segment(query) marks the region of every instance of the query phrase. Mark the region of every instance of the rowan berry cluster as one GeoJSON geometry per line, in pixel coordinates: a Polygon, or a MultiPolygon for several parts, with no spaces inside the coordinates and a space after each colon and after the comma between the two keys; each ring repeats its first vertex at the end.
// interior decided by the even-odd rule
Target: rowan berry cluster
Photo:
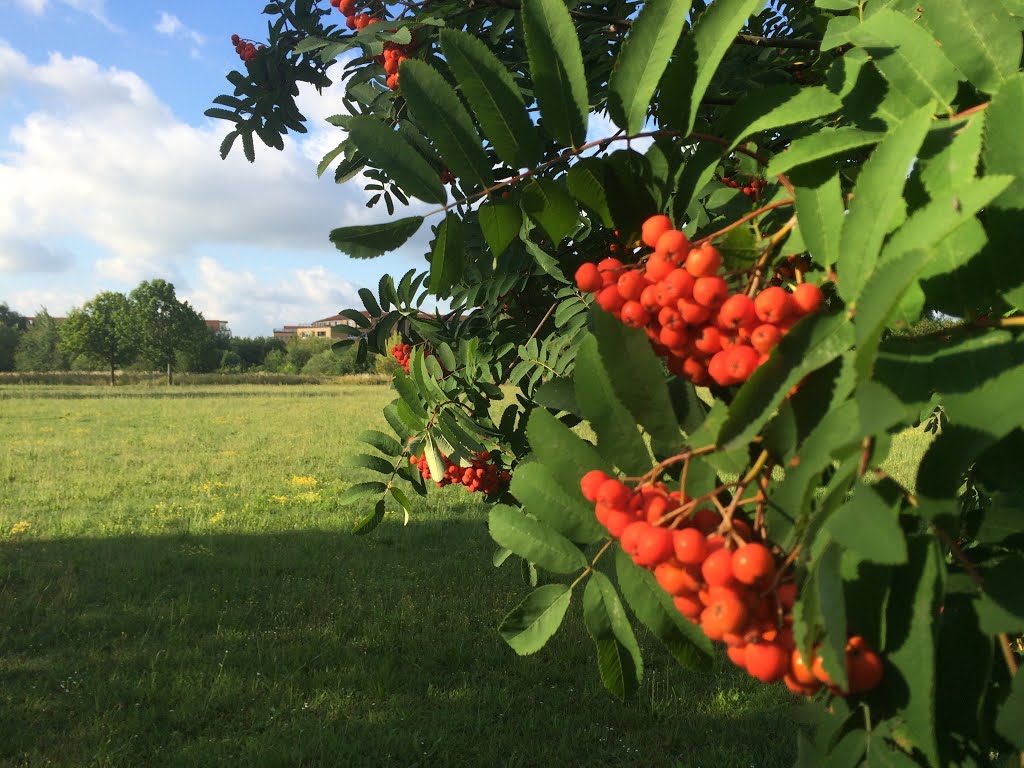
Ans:
{"type": "Polygon", "coordinates": [[[258,51],[264,50],[265,46],[261,44],[257,46],[251,42],[241,39],[239,35],[233,34],[231,37],[231,41],[237,53],[243,62],[247,63],[253,60],[256,56],[258,51]]]}
{"type": "Polygon", "coordinates": [[[864,692],[879,685],[882,675],[882,660],[858,637],[850,638],[847,648],[848,690],[838,690],[825,672],[817,654],[810,665],[805,664],[793,640],[792,609],[798,593],[795,583],[779,571],[771,548],[757,540],[749,524],[735,517],[725,522],[719,512],[710,508],[695,508],[683,491],[670,491],[661,483],[644,484],[635,489],[597,469],[583,475],[580,485],[584,497],[595,504],[595,516],[637,565],[652,570],[659,585],[672,596],[676,609],[714,641],[725,642],[729,659],[766,684],[782,680],[792,692],[810,696],[826,685],[839,695],[864,692]]]}
{"type": "Polygon", "coordinates": [[[655,215],[642,225],[642,242],[654,249],[643,264],[627,265],[612,256],[596,263],[584,263],[575,274],[576,285],[583,291],[595,293],[597,304],[630,327],[644,329],[658,355],[666,359],[669,370],[700,386],[715,382],[724,387],[743,383],[766,359],[782,337],[801,317],[819,310],[823,295],[817,286],[802,282],[792,293],[779,286],[769,286],[752,298],[741,291],[733,293],[721,272],[722,256],[709,241],[693,247],[684,233],[672,228],[668,216],[655,215]]]}
{"type": "Polygon", "coordinates": [[[408,375],[412,348],[412,345],[405,343],[398,343],[390,349],[390,353],[401,366],[408,375]]]}
{"type": "Polygon", "coordinates": [[[766,184],[765,179],[751,179],[750,184],[744,185],[735,179],[724,177],[721,180],[724,185],[736,189],[741,189],[742,193],[753,200],[759,199],[766,184]]]}
{"type": "MultiPolygon", "coordinates": [[[[488,450],[476,455],[469,466],[464,467],[441,455],[447,465],[443,478],[434,481],[438,487],[459,483],[472,492],[478,492],[488,495],[496,493],[509,483],[511,475],[507,470],[502,470],[496,460],[497,456],[488,450]]],[[[412,454],[409,462],[418,468],[424,480],[433,480],[429,465],[425,457],[412,454]]]]}
{"type": "Polygon", "coordinates": [[[356,13],[356,0],[330,0],[330,4],[341,12],[345,16],[347,28],[351,30],[361,30],[371,24],[379,22],[380,18],[375,18],[366,13],[356,13]]]}

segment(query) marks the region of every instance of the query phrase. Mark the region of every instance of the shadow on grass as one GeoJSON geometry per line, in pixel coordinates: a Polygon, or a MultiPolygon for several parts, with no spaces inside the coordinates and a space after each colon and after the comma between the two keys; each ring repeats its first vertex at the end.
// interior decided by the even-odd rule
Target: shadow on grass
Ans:
{"type": "Polygon", "coordinates": [[[526,591],[514,566],[492,569],[487,532],[480,518],[416,523],[406,528],[387,523],[367,539],[335,532],[32,541],[0,545],[0,763],[11,765],[552,766],[585,765],[780,766],[792,763],[794,738],[787,725],[791,704],[785,691],[753,682],[718,662],[710,672],[685,672],[651,642],[645,642],[648,671],[639,696],[623,706],[602,690],[578,608],[548,647],[534,658],[520,659],[499,639],[494,627],[526,591]]]}

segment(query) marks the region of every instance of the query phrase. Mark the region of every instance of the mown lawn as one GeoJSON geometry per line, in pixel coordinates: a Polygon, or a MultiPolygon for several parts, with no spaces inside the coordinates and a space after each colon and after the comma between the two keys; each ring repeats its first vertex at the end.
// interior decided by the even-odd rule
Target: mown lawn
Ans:
{"type": "Polygon", "coordinates": [[[762,767],[791,765],[796,753],[793,723],[798,705],[783,687],[757,684],[720,658],[709,671],[683,671],[650,637],[641,634],[648,669],[637,699],[621,705],[602,689],[578,605],[553,641],[535,657],[518,658],[494,631],[501,618],[527,592],[516,567],[493,568],[485,509],[460,487],[432,493],[406,526],[393,514],[368,538],[347,533],[356,512],[336,506],[339,493],[365,477],[340,465],[360,430],[384,425],[380,410],[391,396],[387,387],[252,387],[178,390],[0,387],[0,764],[83,766],[609,766],[762,767]]]}

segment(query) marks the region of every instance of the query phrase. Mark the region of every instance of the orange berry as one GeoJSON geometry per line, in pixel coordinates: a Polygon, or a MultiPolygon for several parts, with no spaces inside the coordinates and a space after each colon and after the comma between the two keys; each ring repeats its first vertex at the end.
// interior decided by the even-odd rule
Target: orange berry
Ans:
{"type": "Polygon", "coordinates": [[[795,309],[791,296],[786,290],[778,286],[770,286],[759,293],[753,303],[758,319],[765,323],[778,324],[784,322],[794,313],[795,309]]]}
{"type": "Polygon", "coordinates": [[[598,291],[604,286],[604,282],[596,264],[587,262],[581,265],[577,270],[575,274],[575,281],[580,290],[586,292],[590,293],[598,291]]]}
{"type": "Polygon", "coordinates": [[[677,302],[677,308],[686,323],[693,325],[700,325],[706,322],[710,316],[711,311],[708,307],[704,306],[689,298],[680,298],[677,302]]]}
{"type": "Polygon", "coordinates": [[[717,316],[717,324],[724,330],[736,331],[742,327],[753,327],[756,323],[755,303],[746,294],[734,294],[722,303],[717,316]]]}
{"type": "Polygon", "coordinates": [[[672,536],[672,531],[666,528],[652,525],[642,521],[644,528],[638,535],[638,539],[634,556],[634,560],[637,564],[645,567],[652,568],[674,556],[672,536]]]}
{"type": "Polygon", "coordinates": [[[617,509],[627,509],[633,496],[632,490],[618,479],[608,478],[598,486],[596,494],[596,501],[607,505],[617,509]]]}
{"type": "Polygon", "coordinates": [[[692,575],[684,568],[669,562],[661,562],[655,567],[654,574],[656,580],[667,593],[674,596],[679,596],[688,594],[693,595],[693,587],[696,583],[692,575]]]}
{"type": "Polygon", "coordinates": [[[706,558],[708,551],[706,539],[703,533],[695,528],[676,529],[673,534],[673,540],[675,556],[680,563],[695,565],[700,564],[706,558]]]}
{"type": "Polygon", "coordinates": [[[588,501],[593,502],[597,501],[599,489],[609,477],[606,473],[600,470],[591,470],[584,475],[581,479],[580,484],[583,495],[588,501]]]}
{"type": "Polygon", "coordinates": [[[710,277],[716,274],[721,266],[721,257],[717,249],[707,241],[698,247],[690,250],[685,262],[687,271],[696,278],[710,277]]]}
{"type": "Polygon", "coordinates": [[[609,257],[598,262],[597,267],[605,286],[608,286],[616,283],[623,266],[621,261],[613,257],[609,257]]]}
{"type": "Polygon", "coordinates": [[[618,288],[624,299],[628,301],[637,301],[649,283],[642,273],[636,270],[627,270],[620,274],[617,281],[618,288]]]}
{"type": "Polygon", "coordinates": [[[693,297],[696,302],[708,308],[715,308],[725,301],[728,296],[728,287],[724,279],[718,275],[700,277],[695,281],[693,289],[693,297]]]}
{"type": "Polygon", "coordinates": [[[710,586],[727,586],[735,582],[731,564],[733,553],[727,549],[722,548],[707,555],[701,566],[701,573],[706,583],[710,586]]]}
{"type": "Polygon", "coordinates": [[[846,648],[847,658],[846,657],[849,693],[862,693],[876,688],[880,683],[884,674],[884,668],[881,658],[866,643],[860,636],[854,636],[848,640],[846,648]]]}
{"type": "Polygon", "coordinates": [[[639,302],[635,301],[628,301],[622,306],[620,320],[627,326],[633,328],[642,328],[649,324],[651,317],[649,313],[645,310],[639,302]]]}
{"type": "Polygon", "coordinates": [[[795,680],[801,685],[806,686],[813,686],[820,685],[820,682],[805,662],[798,649],[794,649],[791,654],[790,663],[790,673],[795,680]]]}
{"type": "Polygon", "coordinates": [[[751,333],[750,338],[751,345],[759,352],[763,354],[768,354],[777,345],[781,338],[782,334],[778,326],[768,323],[757,326],[751,333]]]}
{"type": "Polygon", "coordinates": [[[610,313],[617,314],[622,308],[625,303],[616,285],[612,284],[600,289],[596,295],[596,301],[601,308],[610,313]]]}
{"type": "Polygon", "coordinates": [[[791,297],[792,302],[795,307],[798,314],[804,315],[816,312],[820,309],[823,299],[822,291],[815,285],[808,283],[802,283],[796,287],[791,297]]]}
{"type": "Polygon", "coordinates": [[[775,561],[769,549],[762,544],[755,542],[742,545],[732,555],[732,566],[733,574],[739,582],[757,588],[763,588],[769,585],[775,577],[776,572],[775,561]]]}
{"type": "Polygon", "coordinates": [[[682,265],[685,261],[690,250],[690,244],[688,239],[681,231],[670,229],[661,235],[656,245],[656,252],[665,257],[668,261],[677,266],[682,265]]]}
{"type": "Polygon", "coordinates": [[[656,284],[665,277],[677,267],[661,254],[654,252],[647,260],[645,268],[647,279],[656,284]]]}
{"type": "Polygon", "coordinates": [[[736,645],[730,644],[727,649],[727,656],[735,665],[743,669],[746,669],[746,645],[736,645]]]}
{"type": "Polygon", "coordinates": [[[790,662],[790,654],[779,643],[767,642],[748,644],[745,658],[748,672],[753,676],[763,682],[769,683],[782,680],[789,670],[790,662]]]}
{"type": "Polygon", "coordinates": [[[668,216],[659,214],[648,218],[642,225],[641,234],[641,238],[645,245],[655,249],[659,239],[664,233],[672,228],[672,223],[668,216]]]}

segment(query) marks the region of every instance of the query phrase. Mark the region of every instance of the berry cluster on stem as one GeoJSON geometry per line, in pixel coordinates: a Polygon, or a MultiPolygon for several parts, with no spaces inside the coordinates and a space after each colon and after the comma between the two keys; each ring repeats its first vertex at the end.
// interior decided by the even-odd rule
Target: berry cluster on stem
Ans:
{"type": "Polygon", "coordinates": [[[412,348],[412,345],[405,343],[398,343],[390,349],[390,353],[401,366],[406,374],[408,374],[412,348]]]}
{"type": "Polygon", "coordinates": [[[231,42],[240,58],[243,62],[247,63],[253,60],[256,56],[258,51],[264,50],[266,46],[261,44],[257,45],[249,41],[244,40],[234,33],[231,37],[231,42]]]}
{"type": "Polygon", "coordinates": [[[822,293],[814,284],[800,283],[792,293],[779,286],[769,286],[752,298],[741,289],[733,291],[721,272],[722,260],[719,252],[708,240],[693,246],[683,232],[673,229],[667,216],[657,215],[648,219],[642,226],[642,243],[654,249],[642,264],[628,265],[613,257],[581,265],[574,276],[579,290],[595,294],[598,305],[629,327],[644,329],[658,355],[666,359],[670,371],[698,385],[716,384],[730,386],[743,383],[763,363],[785,333],[803,316],[820,310],[822,293]]]}
{"type": "Polygon", "coordinates": [[[511,473],[501,468],[497,460],[497,455],[487,450],[476,455],[469,466],[464,467],[442,454],[446,467],[445,473],[439,480],[432,478],[431,470],[425,456],[410,455],[410,463],[418,468],[424,480],[434,480],[438,487],[459,483],[472,492],[478,492],[488,495],[495,494],[507,485],[511,477],[511,473]]]}
{"type": "Polygon", "coordinates": [[[744,504],[763,501],[760,497],[740,501],[745,483],[736,484],[734,502],[724,509],[713,493],[694,499],[646,476],[634,489],[600,470],[590,470],[579,482],[584,497],[595,504],[595,516],[636,564],[652,571],[657,582],[672,598],[677,610],[712,640],[725,643],[730,660],[766,684],[782,680],[792,692],[810,697],[824,686],[841,696],[869,691],[882,682],[883,666],[880,658],[858,635],[847,640],[847,689],[839,689],[825,671],[819,654],[806,664],[794,642],[792,609],[797,597],[797,586],[784,567],[778,567],[770,542],[759,540],[754,527],[738,517],[737,509],[744,504]]]}
{"type": "MultiPolygon", "coordinates": [[[[414,47],[400,45],[390,41],[384,43],[382,54],[375,59],[377,63],[382,64],[387,75],[386,84],[389,89],[397,90],[399,86],[399,68],[402,61],[410,57],[414,47]]],[[[356,0],[330,0],[331,5],[336,8],[345,16],[347,29],[356,31],[361,30],[370,25],[380,22],[381,18],[374,17],[367,13],[356,13],[356,0]]]]}
{"type": "Polygon", "coordinates": [[[721,182],[728,187],[736,189],[741,189],[742,193],[752,200],[759,200],[763,190],[767,182],[763,179],[751,179],[750,183],[745,185],[734,179],[727,177],[722,177],[721,182]]]}

